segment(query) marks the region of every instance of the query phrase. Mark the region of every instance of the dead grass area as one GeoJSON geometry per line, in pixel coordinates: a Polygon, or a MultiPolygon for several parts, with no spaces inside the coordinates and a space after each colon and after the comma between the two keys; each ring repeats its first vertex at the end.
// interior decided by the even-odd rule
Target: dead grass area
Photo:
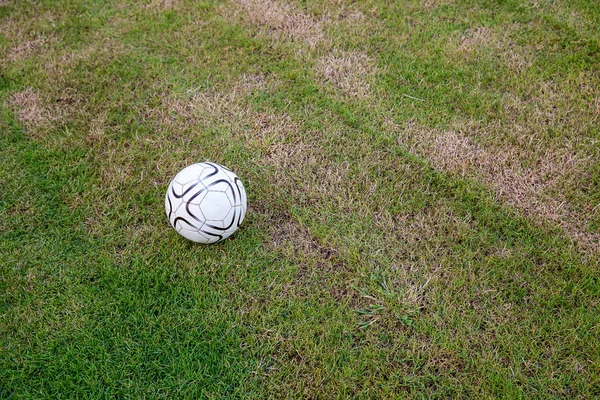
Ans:
{"type": "MultiPolygon", "coordinates": [[[[361,28],[367,20],[365,14],[351,5],[347,5],[336,1],[331,2],[323,7],[315,14],[301,9],[296,5],[290,2],[273,0],[232,0],[232,3],[223,5],[222,14],[228,19],[242,20],[249,24],[263,28],[266,34],[277,40],[285,39],[307,45],[310,49],[314,49],[318,44],[327,47],[331,47],[333,38],[327,36],[326,31],[328,27],[343,26],[350,28],[355,27],[361,28]]],[[[307,8],[315,7],[319,8],[320,4],[308,4],[307,8]]],[[[299,47],[297,52],[301,53],[303,49],[299,47]]]]}
{"type": "Polygon", "coordinates": [[[290,171],[290,169],[302,165],[306,166],[318,164],[322,159],[322,155],[318,155],[318,147],[300,142],[296,143],[277,143],[269,146],[262,162],[264,166],[270,166],[274,167],[276,171],[290,171]]]}
{"type": "Polygon", "coordinates": [[[597,86],[600,80],[591,74],[581,74],[574,82],[566,83],[559,83],[552,81],[544,81],[532,86],[526,99],[510,93],[504,95],[504,118],[513,124],[513,128],[516,132],[514,136],[523,140],[535,140],[547,135],[547,131],[567,132],[582,138],[590,135],[589,133],[596,127],[599,120],[597,101],[597,86]]]}
{"type": "Polygon", "coordinates": [[[232,121],[230,120],[245,111],[240,104],[240,98],[244,95],[234,89],[226,93],[216,92],[201,92],[191,91],[180,97],[165,95],[161,98],[162,103],[160,107],[149,110],[148,116],[156,117],[158,122],[163,126],[183,128],[190,127],[199,123],[213,121],[232,121]]]}
{"type": "Polygon", "coordinates": [[[216,88],[205,91],[191,89],[185,93],[177,96],[168,93],[160,94],[161,100],[161,105],[148,110],[144,117],[154,117],[160,125],[183,128],[206,122],[238,123],[247,120],[256,125],[264,127],[270,126],[270,130],[281,129],[290,123],[289,117],[283,116],[281,121],[273,115],[262,115],[255,113],[242,103],[245,97],[255,92],[273,90],[279,83],[262,75],[242,75],[237,81],[225,88],[216,88]]]}
{"type": "MultiPolygon", "coordinates": [[[[461,217],[449,206],[441,202],[433,206],[425,208],[417,212],[405,212],[394,214],[387,211],[380,211],[376,214],[374,227],[378,234],[367,240],[369,244],[365,251],[371,255],[363,261],[372,264],[371,269],[376,270],[386,265],[389,271],[385,278],[381,278],[379,296],[373,295],[374,300],[382,304],[391,296],[406,310],[420,311],[426,308],[430,304],[431,290],[439,286],[448,286],[456,277],[447,272],[445,266],[452,263],[453,251],[450,243],[461,243],[475,228],[473,222],[467,217],[461,217]],[[444,238],[443,242],[438,238],[444,238]]],[[[484,249],[486,253],[495,254],[503,249],[499,248],[484,249]]]]}
{"type": "Polygon", "coordinates": [[[531,66],[535,59],[535,52],[539,44],[532,44],[526,47],[517,45],[512,38],[524,27],[519,24],[515,24],[496,28],[492,28],[483,26],[469,29],[462,34],[456,41],[456,48],[458,55],[462,57],[466,56],[472,59],[477,59],[482,51],[491,51],[498,54],[501,60],[506,67],[516,71],[522,70],[531,66]]]}
{"type": "Polygon", "coordinates": [[[327,82],[333,85],[339,89],[346,95],[358,98],[362,100],[370,96],[370,84],[376,71],[376,67],[373,60],[365,54],[361,52],[337,52],[337,54],[329,54],[317,60],[317,69],[327,82]]]}
{"type": "Polygon", "coordinates": [[[346,9],[342,9],[339,14],[339,18],[343,21],[349,24],[355,24],[362,23],[365,19],[366,17],[364,13],[358,10],[346,9]]]}
{"type": "Polygon", "coordinates": [[[96,38],[91,44],[82,47],[76,50],[67,49],[53,54],[49,54],[44,57],[44,70],[48,80],[57,83],[50,88],[60,92],[73,83],[68,81],[73,79],[81,79],[81,76],[75,77],[74,69],[83,66],[86,71],[91,75],[94,69],[111,62],[120,56],[125,55],[127,51],[124,45],[115,39],[101,37],[100,34],[95,34],[96,38]]]}
{"type": "Polygon", "coordinates": [[[8,59],[13,62],[31,55],[35,52],[41,48],[46,41],[45,39],[37,39],[33,40],[28,40],[14,47],[9,51],[8,55],[8,59]]]}
{"type": "Polygon", "coordinates": [[[19,121],[22,123],[27,133],[32,137],[38,139],[42,139],[46,142],[54,141],[56,139],[48,134],[50,130],[56,127],[66,120],[71,115],[78,110],[83,101],[80,95],[71,90],[61,90],[51,95],[42,95],[39,90],[29,87],[23,91],[15,93],[10,97],[10,106],[15,112],[19,121]]]}
{"type": "Polygon", "coordinates": [[[224,8],[226,14],[232,14],[237,17],[241,18],[251,24],[264,27],[269,35],[278,38],[290,39],[294,41],[301,41],[314,48],[323,37],[322,26],[324,21],[316,18],[304,12],[291,3],[279,2],[272,0],[235,0],[233,4],[227,7],[235,7],[234,11],[226,8],[224,8]]]}
{"type": "Polygon", "coordinates": [[[0,21],[0,31],[3,34],[6,45],[11,47],[5,52],[5,58],[0,58],[0,65],[7,62],[16,63],[25,58],[40,54],[44,54],[50,46],[59,40],[59,37],[53,34],[47,33],[49,25],[54,25],[61,22],[62,17],[52,12],[47,11],[39,13],[33,21],[18,14],[10,18],[5,18],[0,21]]]}
{"type": "Polygon", "coordinates": [[[454,3],[454,1],[452,0],[426,0],[422,1],[422,7],[424,10],[431,11],[443,5],[449,5],[454,3]]]}
{"type": "Polygon", "coordinates": [[[268,213],[263,210],[255,209],[254,212],[259,212],[264,220],[268,223],[270,242],[266,243],[267,247],[285,256],[287,260],[296,260],[301,267],[298,278],[300,281],[306,274],[312,274],[312,278],[318,279],[325,271],[329,273],[335,273],[334,269],[339,269],[339,253],[337,249],[323,245],[311,233],[308,228],[302,225],[298,222],[290,215],[286,213],[268,213]]]}
{"type": "Polygon", "coordinates": [[[251,211],[266,228],[267,236],[265,247],[271,252],[291,263],[296,269],[295,274],[291,279],[281,285],[281,294],[285,296],[310,297],[317,295],[338,302],[342,302],[353,308],[358,308],[365,304],[365,300],[351,284],[351,272],[340,250],[334,246],[324,244],[311,233],[310,229],[297,220],[286,211],[271,211],[255,206],[251,211]]]}
{"type": "Polygon", "coordinates": [[[17,117],[26,127],[29,132],[33,133],[59,119],[60,115],[57,111],[50,108],[46,105],[46,101],[42,98],[38,91],[32,88],[28,88],[23,91],[13,94],[10,101],[12,106],[17,113],[17,117]]]}
{"type": "Polygon", "coordinates": [[[455,217],[450,209],[439,204],[438,207],[422,211],[418,213],[405,214],[405,213],[394,215],[386,211],[381,211],[376,214],[376,223],[378,228],[385,232],[394,232],[394,238],[400,243],[413,248],[422,245],[426,238],[434,237],[434,234],[443,228],[450,226],[452,231],[457,232],[460,221],[451,219],[455,217]]]}
{"type": "Polygon", "coordinates": [[[493,29],[486,27],[477,27],[479,28],[469,29],[461,36],[460,40],[459,49],[466,52],[470,52],[476,48],[480,46],[488,46],[496,42],[496,38],[493,34],[493,29]]]}
{"type": "Polygon", "coordinates": [[[276,143],[269,146],[266,150],[264,158],[260,160],[259,164],[272,170],[275,189],[293,193],[299,197],[299,201],[307,203],[317,202],[321,199],[327,199],[332,200],[331,193],[336,193],[336,198],[341,203],[350,204],[352,195],[347,189],[345,183],[348,176],[349,163],[334,163],[330,161],[321,147],[316,144],[309,144],[299,141],[292,143],[276,143]]]}
{"type": "Polygon", "coordinates": [[[155,10],[166,10],[171,9],[177,6],[178,0],[152,0],[147,6],[147,8],[155,10]]]}
{"type": "Polygon", "coordinates": [[[48,141],[59,140],[53,145],[60,145],[61,138],[57,138],[46,135],[49,129],[57,126],[74,115],[85,114],[87,101],[86,97],[75,89],[72,83],[73,77],[73,70],[82,63],[86,64],[88,70],[93,68],[94,62],[104,62],[115,58],[122,50],[122,46],[115,45],[110,40],[75,51],[66,51],[55,54],[46,54],[42,56],[43,70],[46,79],[50,84],[44,87],[36,88],[29,87],[23,91],[13,94],[10,100],[10,104],[17,116],[31,136],[48,141]]]}
{"type": "Polygon", "coordinates": [[[400,133],[399,142],[429,159],[436,167],[466,178],[476,176],[491,186],[503,201],[522,210],[531,217],[554,222],[561,226],[573,239],[585,246],[597,249],[600,244],[600,236],[587,231],[585,224],[586,215],[574,211],[565,197],[554,194],[556,188],[574,181],[579,176],[586,173],[586,166],[590,160],[579,155],[567,144],[562,148],[550,149],[540,144],[537,149],[531,146],[485,146],[477,143],[471,138],[476,137],[484,140],[502,127],[486,126],[471,122],[460,122],[450,130],[442,131],[410,124],[400,133]]]}
{"type": "Polygon", "coordinates": [[[240,82],[240,86],[244,93],[249,93],[254,91],[258,91],[273,90],[278,86],[278,82],[271,79],[262,74],[244,74],[241,78],[240,82]]]}
{"type": "Polygon", "coordinates": [[[272,242],[267,246],[283,252],[291,258],[298,257],[303,258],[305,257],[314,258],[325,261],[329,260],[337,255],[337,250],[322,245],[317,240],[310,232],[307,228],[301,225],[290,216],[269,216],[268,221],[273,222],[270,226],[272,242]]]}

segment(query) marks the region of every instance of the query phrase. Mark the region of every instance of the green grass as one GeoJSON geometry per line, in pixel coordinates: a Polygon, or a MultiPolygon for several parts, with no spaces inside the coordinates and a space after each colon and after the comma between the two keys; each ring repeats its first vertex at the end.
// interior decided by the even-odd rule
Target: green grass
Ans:
{"type": "Polygon", "coordinates": [[[297,2],[171,1],[104,2],[87,0],[22,2],[0,1],[0,189],[0,398],[592,398],[600,396],[599,238],[600,104],[600,12],[594,2],[438,1],[297,2]],[[208,159],[234,168],[248,189],[250,210],[242,227],[229,241],[213,246],[197,246],[178,236],[164,217],[163,198],[168,181],[184,166],[208,159]],[[462,152],[445,152],[431,144],[455,131],[468,141],[462,152]],[[517,172],[505,175],[494,170],[495,158],[517,172]],[[561,205],[549,211],[543,203],[561,205]]]}

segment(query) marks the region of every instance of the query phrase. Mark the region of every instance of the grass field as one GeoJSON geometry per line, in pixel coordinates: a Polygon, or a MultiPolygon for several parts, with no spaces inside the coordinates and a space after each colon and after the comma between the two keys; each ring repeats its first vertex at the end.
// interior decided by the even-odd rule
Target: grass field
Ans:
{"type": "Polygon", "coordinates": [[[256,0],[38,1],[0,0],[0,398],[16,398],[597,398],[600,394],[600,9],[596,0],[516,1],[256,0]],[[206,159],[227,165],[243,179],[249,195],[249,212],[242,228],[229,240],[214,246],[194,246],[171,229],[164,214],[164,194],[170,179],[184,166],[206,159]]]}

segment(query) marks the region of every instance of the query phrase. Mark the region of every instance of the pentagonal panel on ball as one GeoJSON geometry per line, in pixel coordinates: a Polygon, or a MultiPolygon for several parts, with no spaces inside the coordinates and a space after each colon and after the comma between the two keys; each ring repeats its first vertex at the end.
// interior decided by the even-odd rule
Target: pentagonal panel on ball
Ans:
{"type": "Polygon", "coordinates": [[[241,200],[239,194],[237,193],[237,189],[235,189],[233,190],[228,188],[225,192],[229,200],[232,207],[234,207],[239,204],[241,200]]]}
{"type": "Polygon", "coordinates": [[[173,180],[171,183],[170,187],[167,189],[173,193],[171,194],[177,198],[181,198],[181,197],[183,194],[183,185],[173,180]]]}
{"type": "Polygon", "coordinates": [[[176,230],[180,232],[184,230],[191,231],[197,231],[202,225],[202,223],[198,223],[198,221],[191,219],[187,216],[183,217],[179,216],[176,216],[173,221],[173,225],[176,230]]]}
{"type": "Polygon", "coordinates": [[[212,179],[210,178],[214,177],[219,174],[219,168],[213,164],[211,163],[201,163],[202,167],[204,168],[202,173],[199,177],[200,180],[207,180],[211,181],[212,179]]]}
{"type": "Polygon", "coordinates": [[[240,208],[238,207],[232,207],[230,211],[223,221],[223,228],[226,232],[232,229],[237,229],[237,222],[239,218],[239,214],[240,208]]]}
{"type": "Polygon", "coordinates": [[[185,198],[188,203],[193,204],[200,205],[208,192],[202,184],[201,182],[197,182],[200,184],[192,189],[185,198]]]}
{"type": "Polygon", "coordinates": [[[209,230],[207,231],[215,230],[219,233],[224,230],[224,221],[222,220],[207,220],[203,228],[204,229],[209,230]]]}
{"type": "Polygon", "coordinates": [[[203,214],[207,220],[222,221],[227,215],[230,212],[231,206],[230,202],[225,193],[221,192],[217,192],[209,191],[204,198],[200,205],[203,214]]]}
{"type": "Polygon", "coordinates": [[[182,203],[176,212],[177,216],[185,219],[194,225],[198,227],[204,223],[206,219],[203,214],[200,205],[191,203],[182,203]]]}
{"type": "Polygon", "coordinates": [[[224,179],[217,177],[218,179],[212,182],[208,183],[205,182],[207,188],[212,191],[219,191],[224,192],[232,189],[231,183],[228,179],[224,179]]]}
{"type": "Polygon", "coordinates": [[[192,181],[198,180],[202,174],[205,168],[202,164],[194,164],[185,168],[176,175],[174,179],[177,182],[183,185],[192,181]]]}
{"type": "Polygon", "coordinates": [[[196,230],[192,231],[193,230],[181,229],[177,231],[181,234],[181,235],[189,240],[196,242],[202,243],[206,243],[206,238],[202,235],[196,230]]]}

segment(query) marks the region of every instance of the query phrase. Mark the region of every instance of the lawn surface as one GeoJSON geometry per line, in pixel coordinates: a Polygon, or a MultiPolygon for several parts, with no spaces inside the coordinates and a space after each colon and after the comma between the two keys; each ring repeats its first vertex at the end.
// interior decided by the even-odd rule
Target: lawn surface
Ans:
{"type": "Polygon", "coordinates": [[[0,398],[591,398],[600,396],[600,8],[595,0],[517,1],[254,0],[40,1],[0,0],[0,398]],[[214,246],[197,246],[177,235],[164,216],[163,199],[168,182],[182,167],[206,159],[229,166],[243,179],[249,195],[249,212],[241,229],[229,240],[214,246]]]}

